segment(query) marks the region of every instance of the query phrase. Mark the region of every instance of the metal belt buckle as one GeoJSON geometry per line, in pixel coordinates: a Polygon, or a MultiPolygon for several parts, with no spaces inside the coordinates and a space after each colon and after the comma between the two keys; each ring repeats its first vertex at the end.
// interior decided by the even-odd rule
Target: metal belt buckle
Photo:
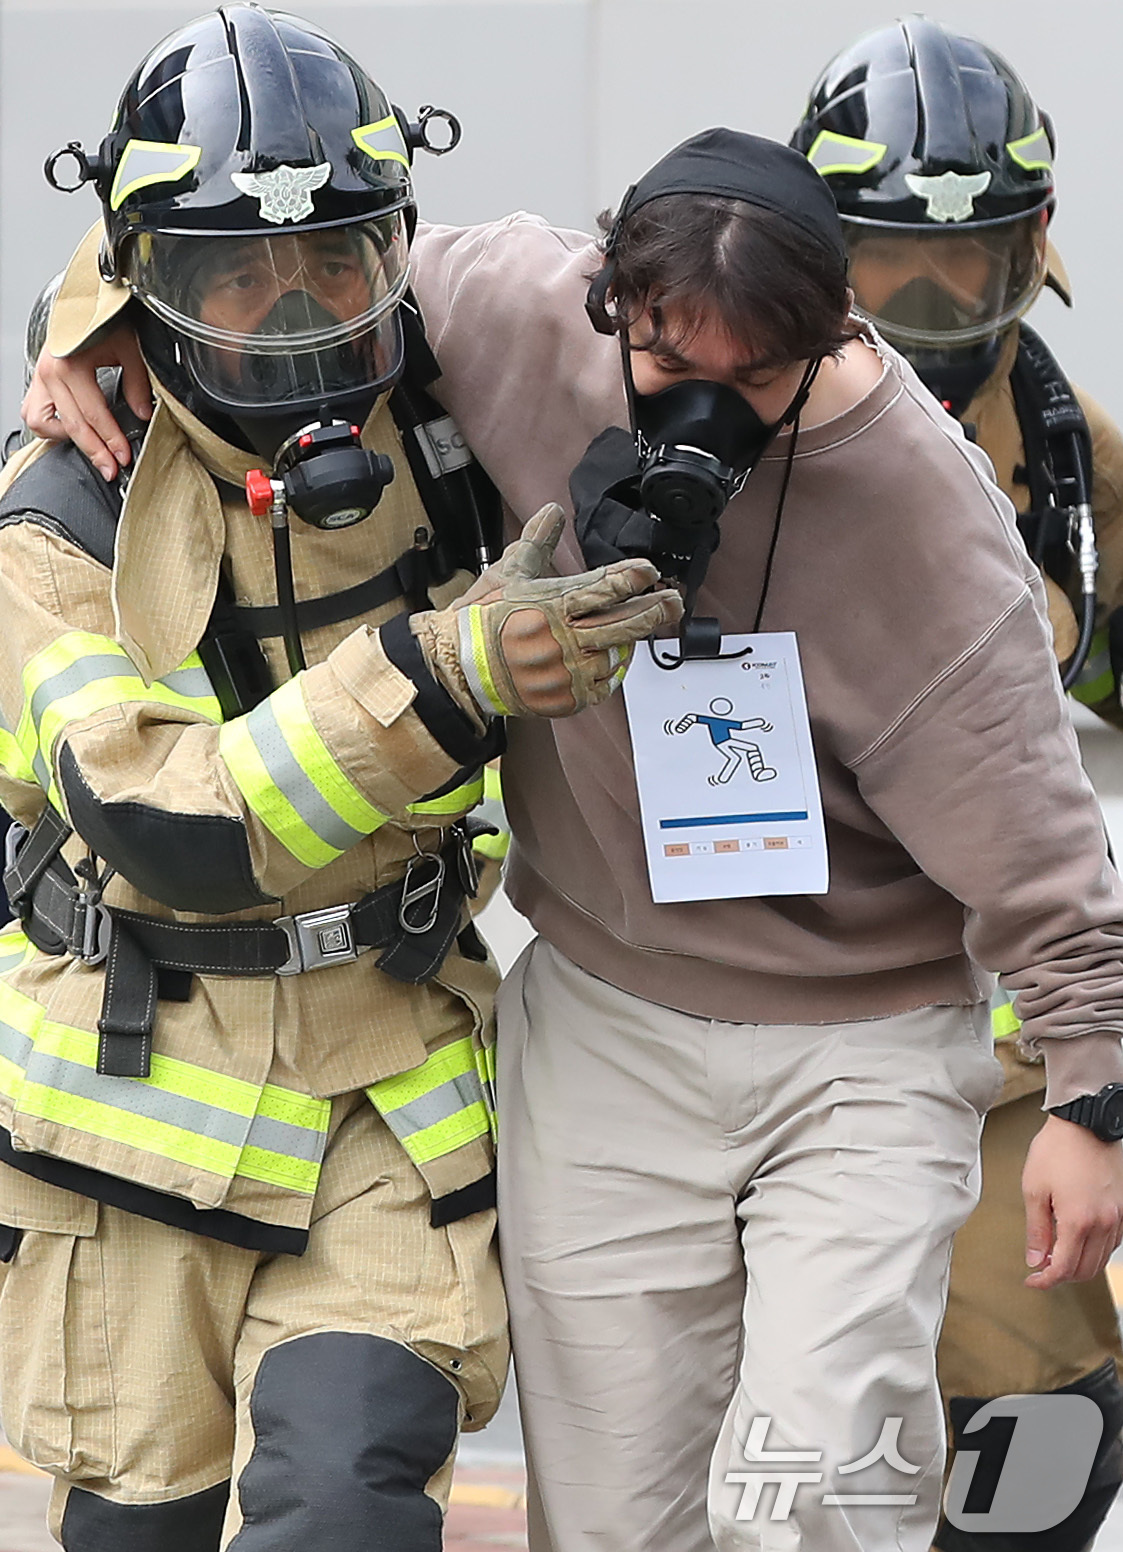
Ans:
{"type": "Polygon", "coordinates": [[[75,941],[77,946],[72,951],[80,961],[88,966],[99,966],[107,959],[111,942],[112,930],[112,918],[107,907],[87,894],[80,893],[76,901],[75,941]]]}
{"type": "Polygon", "coordinates": [[[479,867],[473,848],[473,835],[465,824],[457,823],[452,828],[453,837],[457,846],[457,866],[461,884],[466,896],[473,900],[478,897],[479,887],[479,867]]]}
{"type": "Polygon", "coordinates": [[[291,975],[332,965],[354,961],[366,945],[356,945],[352,922],[353,906],[348,904],[329,907],[275,919],[273,925],[285,932],[290,948],[289,958],[275,971],[279,975],[291,975]]]}
{"type": "Polygon", "coordinates": [[[27,827],[13,819],[5,836],[4,859],[4,871],[6,872],[13,866],[22,843],[30,833],[27,827]]]}
{"type": "Polygon", "coordinates": [[[398,915],[399,922],[406,933],[422,935],[430,931],[436,922],[440,905],[440,895],[446,870],[444,858],[439,852],[431,853],[420,852],[408,864],[404,877],[398,915]]]}

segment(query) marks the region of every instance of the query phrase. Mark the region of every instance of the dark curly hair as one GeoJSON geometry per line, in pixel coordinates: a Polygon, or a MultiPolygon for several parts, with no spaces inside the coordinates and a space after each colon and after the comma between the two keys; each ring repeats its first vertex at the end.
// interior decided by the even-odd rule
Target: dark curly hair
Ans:
{"type": "MultiPolygon", "coordinates": [[[[782,364],[837,355],[858,330],[849,319],[846,269],[841,256],[781,214],[724,195],[670,194],[651,200],[623,221],[614,252],[615,267],[609,293],[618,318],[627,329],[648,313],[654,330],[642,347],[651,351],[664,342],[677,348],[687,342],[707,318],[716,314],[733,340],[752,352],[782,364]],[[680,316],[673,339],[667,332],[666,313],[671,308],[680,316]]],[[[600,217],[601,232],[609,233],[613,217],[607,212],[600,217]]]]}

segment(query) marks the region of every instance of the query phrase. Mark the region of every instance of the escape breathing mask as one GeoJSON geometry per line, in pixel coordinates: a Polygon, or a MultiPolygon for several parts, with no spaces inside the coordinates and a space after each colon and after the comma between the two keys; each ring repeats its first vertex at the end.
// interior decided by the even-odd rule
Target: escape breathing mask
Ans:
{"type": "Polygon", "coordinates": [[[716,195],[764,209],[786,218],[816,245],[836,255],[841,273],[846,261],[845,247],[833,197],[805,158],[776,142],[719,127],[690,138],[666,156],[626,193],[605,241],[604,265],[589,287],[585,308],[596,331],[619,338],[631,431],[610,427],[592,442],[570,478],[577,534],[586,563],[597,566],[622,557],[652,559],[665,574],[686,583],[684,650],[694,601],[719,538],[719,522],[729,502],[739,493],[777,432],[797,422],[820,366],[819,358],[809,360],[796,392],[780,419],[767,424],[734,388],[704,379],[680,382],[648,396],[634,392],[627,322],[616,313],[612,300],[622,230],[631,215],[650,201],[670,195],[716,195]]]}
{"type": "Polygon", "coordinates": [[[634,435],[612,427],[596,438],[570,478],[578,538],[587,563],[596,565],[622,558],[651,558],[667,576],[688,581],[693,561],[701,554],[707,561],[719,542],[719,521],[731,499],[740,492],[774,435],[799,414],[818,366],[816,362],[806,370],[798,391],[779,421],[767,424],[741,395],[728,386],[704,380],[676,383],[650,396],[629,392],[634,435]]]}

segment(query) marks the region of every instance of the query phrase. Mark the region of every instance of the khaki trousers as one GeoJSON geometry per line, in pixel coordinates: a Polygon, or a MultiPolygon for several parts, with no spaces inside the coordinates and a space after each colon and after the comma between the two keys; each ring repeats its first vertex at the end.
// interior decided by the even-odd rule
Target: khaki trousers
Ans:
{"type": "Polygon", "coordinates": [[[1001,1083],[985,1008],[929,1008],[885,1019],[828,1027],[731,1025],[690,1017],[643,1001],[590,977],[540,940],[527,950],[500,992],[501,1244],[532,1475],[531,1552],[781,1552],[927,1552],[936,1522],[945,1444],[934,1362],[953,1236],[975,1202],[980,1119],[1001,1083]],[[828,1495],[894,1496],[891,1505],[824,1504],[828,1495]],[[748,1465],[746,1445],[788,1456],[787,1461],[748,1465]],[[753,1513],[751,1475],[772,1474],[753,1513]]]}
{"type": "MultiPolygon", "coordinates": [[[[361,1095],[338,1101],[307,1250],[302,1257],[261,1255],[87,1202],[35,1181],[35,1219],[43,1225],[55,1200],[60,1233],[27,1228],[0,1287],[0,1389],[3,1427],[17,1451],[56,1477],[49,1523],[58,1540],[87,1493],[114,1507],[172,1505],[212,1490],[218,1493],[216,1529],[174,1541],[152,1513],[136,1531],[136,1516],[96,1507],[82,1512],[97,1523],[94,1532],[67,1527],[67,1546],[215,1546],[229,1479],[234,1481],[221,1539],[223,1548],[242,1530],[245,1483],[260,1485],[258,1525],[237,1546],[296,1546],[283,1518],[285,1492],[305,1516],[317,1493],[328,1497],[328,1513],[356,1486],[351,1524],[339,1529],[323,1523],[323,1546],[375,1548],[387,1544],[378,1523],[356,1524],[379,1497],[362,1486],[362,1455],[373,1456],[380,1429],[389,1430],[387,1460],[398,1460],[404,1479],[395,1489],[428,1494],[435,1546],[450,1481],[456,1424],[482,1427],[498,1405],[507,1359],[504,1305],[493,1238],[495,1214],[485,1211],[439,1229],[429,1226],[429,1195],[420,1176],[373,1107],[361,1095]],[[338,1381],[328,1426],[312,1395],[327,1364],[338,1381]],[[340,1485],[300,1480],[339,1471],[340,1485]],[[84,1232],[71,1232],[78,1207],[84,1232]]],[[[9,1208],[27,1194],[23,1176],[15,1178],[9,1208]]],[[[0,1166],[0,1222],[4,1216],[4,1178],[15,1173],[0,1166]]]]}

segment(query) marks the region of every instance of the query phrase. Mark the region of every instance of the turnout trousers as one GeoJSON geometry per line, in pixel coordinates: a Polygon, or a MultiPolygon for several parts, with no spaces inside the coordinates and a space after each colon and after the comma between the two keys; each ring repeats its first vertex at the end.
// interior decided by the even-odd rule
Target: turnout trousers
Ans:
{"type": "Polygon", "coordinates": [[[1100,1448],[1083,1499],[1067,1520],[1047,1532],[1011,1534],[999,1541],[993,1534],[966,1532],[942,1522],[935,1542],[943,1552],[1078,1552],[1091,1543],[1123,1481],[1123,1392],[1118,1373],[1123,1360],[1116,1312],[1107,1275],[1042,1291],[1024,1287],[1025,1216],[1020,1181],[1028,1147],[1042,1124],[1043,1071],[1019,1058],[1010,1039],[995,1045],[1007,1079],[1002,1093],[986,1120],[982,1138],[983,1185],[979,1204],[955,1239],[946,1318],[938,1350],[938,1371],[952,1438],[958,1444],[968,1419],[989,1399],[1005,1395],[1074,1391],[1092,1397],[1104,1413],[1105,1426],[1100,1448]]]}
{"type": "Polygon", "coordinates": [[[503,1255],[531,1481],[530,1552],[742,1552],[927,1552],[937,1520],[944,1456],[944,1426],[934,1364],[953,1236],[977,1200],[980,1119],[1001,1085],[985,1008],[937,1008],[836,1026],[759,1026],[716,1023],[656,1006],[596,980],[540,940],[526,951],[500,993],[500,1203],[503,1255]]]}
{"type": "Polygon", "coordinates": [[[412,1163],[364,1095],[334,1101],[333,1126],[304,1256],[263,1255],[152,1222],[34,1182],[40,1219],[57,1203],[58,1232],[25,1229],[0,1287],[0,1391],[3,1427],[17,1451],[55,1476],[49,1525],[67,1552],[428,1552],[439,1551],[458,1428],[483,1426],[498,1404],[507,1357],[503,1300],[493,1239],[494,1211],[480,1212],[443,1228],[430,1227],[430,1196],[412,1163]]]}

